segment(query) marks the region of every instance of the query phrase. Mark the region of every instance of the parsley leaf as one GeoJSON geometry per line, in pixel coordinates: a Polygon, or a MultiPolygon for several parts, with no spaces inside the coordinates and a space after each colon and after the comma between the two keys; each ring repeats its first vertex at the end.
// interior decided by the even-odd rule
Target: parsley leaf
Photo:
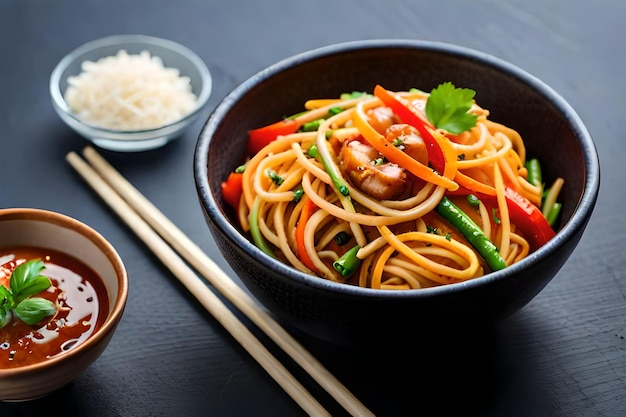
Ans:
{"type": "Polygon", "coordinates": [[[428,120],[437,128],[443,129],[453,134],[459,134],[470,129],[475,126],[478,116],[467,113],[472,107],[475,91],[467,88],[457,88],[450,82],[446,82],[441,84],[436,88],[432,90],[426,104],[425,110],[428,120]]]}

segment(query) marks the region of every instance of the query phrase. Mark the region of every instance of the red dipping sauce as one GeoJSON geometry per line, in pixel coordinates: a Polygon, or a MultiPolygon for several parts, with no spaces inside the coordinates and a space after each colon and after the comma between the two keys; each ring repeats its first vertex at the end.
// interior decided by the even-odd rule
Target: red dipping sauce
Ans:
{"type": "Polygon", "coordinates": [[[26,324],[14,316],[8,324],[0,329],[0,368],[14,368],[41,362],[62,354],[82,343],[101,327],[109,311],[108,296],[103,282],[99,275],[81,261],[66,254],[48,249],[29,247],[15,247],[11,248],[0,248],[0,285],[8,286],[9,278],[16,267],[29,260],[40,259],[44,262],[45,268],[40,274],[49,277],[53,286],[33,297],[46,298],[57,305],[57,312],[33,326],[26,324]]]}

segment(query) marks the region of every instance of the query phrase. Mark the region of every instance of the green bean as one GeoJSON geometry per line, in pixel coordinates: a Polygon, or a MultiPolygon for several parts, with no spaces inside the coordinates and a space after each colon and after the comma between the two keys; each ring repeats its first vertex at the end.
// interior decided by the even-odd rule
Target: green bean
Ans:
{"type": "Polygon", "coordinates": [[[473,220],[446,197],[444,197],[436,207],[436,212],[451,223],[454,227],[458,229],[479,253],[484,259],[492,270],[496,271],[506,267],[506,263],[499,253],[498,249],[495,245],[484,233],[480,228],[473,220]]]}

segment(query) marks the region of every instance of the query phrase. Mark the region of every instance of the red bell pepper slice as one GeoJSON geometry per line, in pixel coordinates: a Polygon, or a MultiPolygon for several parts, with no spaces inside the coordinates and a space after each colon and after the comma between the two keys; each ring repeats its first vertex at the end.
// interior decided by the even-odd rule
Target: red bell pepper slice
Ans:
{"type": "Polygon", "coordinates": [[[236,172],[231,172],[228,177],[226,181],[222,182],[221,186],[223,199],[232,207],[236,210],[239,206],[239,204],[243,191],[243,185],[242,180],[243,174],[236,172]]]}
{"type": "Polygon", "coordinates": [[[279,136],[295,133],[302,124],[291,119],[284,119],[269,125],[249,131],[249,138],[247,148],[248,155],[252,156],[256,155],[259,151],[273,141],[279,136]]]}
{"type": "Polygon", "coordinates": [[[377,84],[374,90],[374,95],[377,97],[399,117],[401,121],[414,127],[418,130],[427,147],[428,157],[432,168],[439,172],[443,172],[445,161],[443,152],[434,137],[430,132],[426,121],[419,115],[417,110],[409,101],[377,84]]]}
{"type": "MultiPolygon", "coordinates": [[[[520,228],[528,240],[533,250],[537,249],[545,244],[557,234],[552,228],[540,209],[523,196],[513,189],[505,185],[505,195],[510,218],[513,223],[520,228]]],[[[495,201],[495,196],[482,195],[479,197],[485,201],[495,201]]]]}

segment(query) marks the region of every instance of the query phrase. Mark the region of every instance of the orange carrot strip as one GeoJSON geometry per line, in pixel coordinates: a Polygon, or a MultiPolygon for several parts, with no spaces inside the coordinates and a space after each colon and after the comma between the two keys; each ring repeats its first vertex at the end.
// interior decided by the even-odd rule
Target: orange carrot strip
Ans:
{"type": "Polygon", "coordinates": [[[303,264],[316,273],[318,273],[317,269],[307,252],[304,243],[304,232],[306,224],[310,218],[319,208],[311,199],[307,199],[301,212],[299,220],[296,226],[296,232],[295,237],[298,255],[303,264]]]}
{"type": "Polygon", "coordinates": [[[369,124],[363,108],[363,102],[359,102],[353,114],[353,122],[370,145],[380,152],[386,159],[408,170],[418,177],[426,181],[453,191],[458,189],[459,185],[451,179],[437,174],[429,167],[420,163],[398,148],[388,141],[369,124]]]}
{"type": "Polygon", "coordinates": [[[464,174],[460,171],[457,171],[454,178],[458,184],[464,187],[473,192],[482,193],[486,195],[495,196],[496,194],[495,188],[486,184],[480,182],[464,174]]]}

